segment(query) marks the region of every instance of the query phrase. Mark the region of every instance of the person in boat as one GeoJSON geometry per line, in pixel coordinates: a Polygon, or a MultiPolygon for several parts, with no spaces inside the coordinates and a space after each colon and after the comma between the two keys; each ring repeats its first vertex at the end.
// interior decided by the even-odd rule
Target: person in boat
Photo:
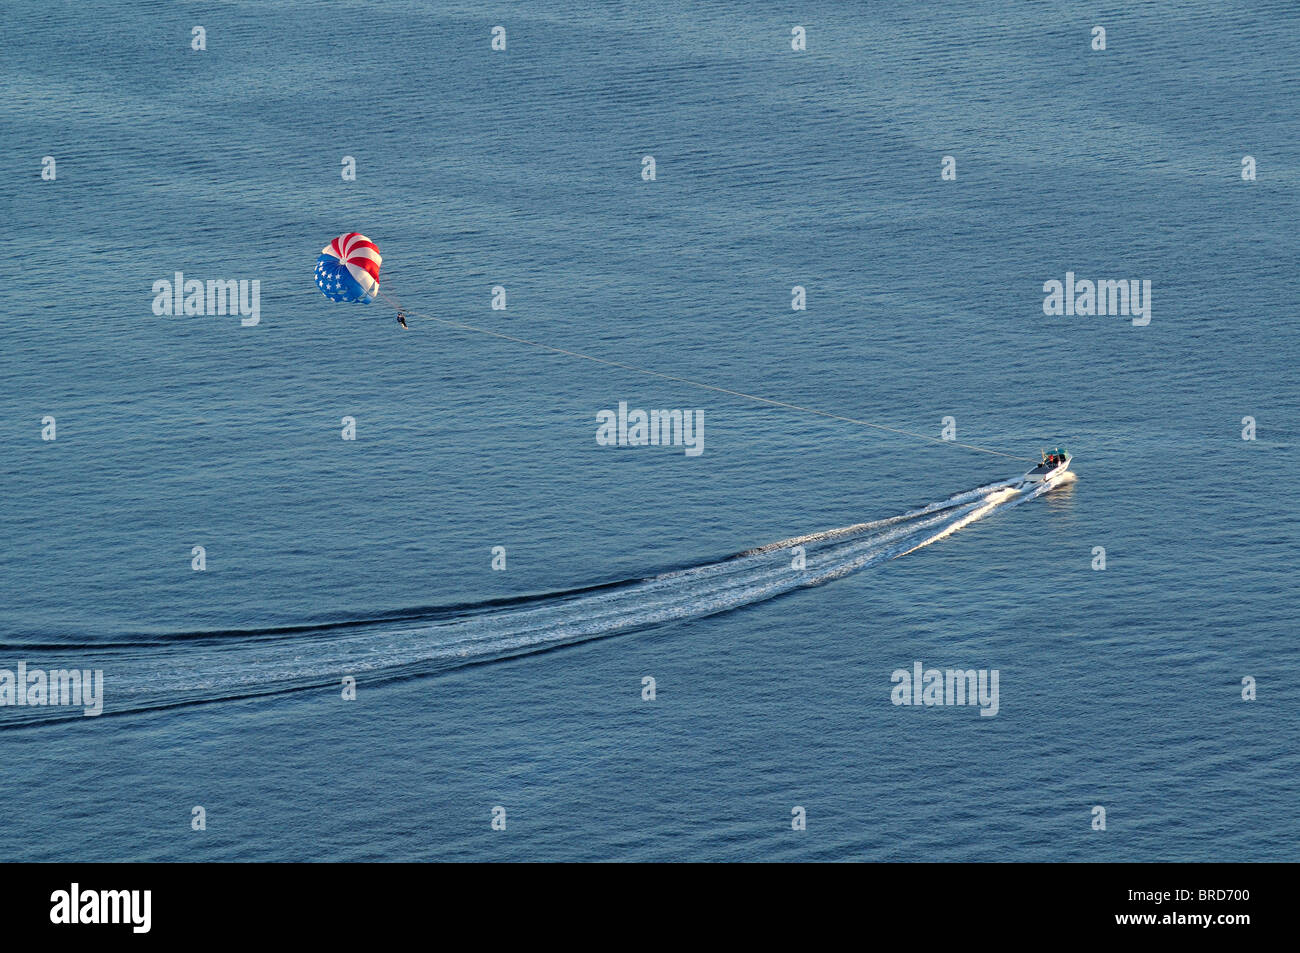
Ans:
{"type": "Polygon", "coordinates": [[[397,321],[403,329],[409,329],[409,328],[406,322],[404,311],[399,309],[397,312],[397,321]]]}

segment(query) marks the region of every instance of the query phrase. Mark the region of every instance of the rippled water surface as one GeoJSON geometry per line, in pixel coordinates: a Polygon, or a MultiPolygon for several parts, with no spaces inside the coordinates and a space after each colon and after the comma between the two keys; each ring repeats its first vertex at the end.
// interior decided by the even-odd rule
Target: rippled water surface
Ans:
{"type": "Polygon", "coordinates": [[[1295,647],[1297,336],[1291,287],[1296,259],[1299,15],[1291,4],[1156,3],[1083,12],[1065,4],[833,4],[800,13],[810,48],[790,50],[791,10],[776,4],[501,4],[383,3],[355,23],[299,3],[15,3],[4,45],[0,140],[8,230],[0,384],[5,500],[0,509],[0,667],[103,669],[105,715],[0,707],[0,823],[6,859],[1296,860],[1300,666],[1295,647]],[[404,333],[385,307],[326,303],[310,280],[321,246],[356,229],[383,249],[383,288],[419,312],[686,379],[654,378],[414,317],[404,333]],[[1001,488],[1030,464],[693,388],[688,380],[935,436],[951,415],[960,441],[1028,457],[1058,443],[1073,451],[1075,479],[1037,497],[1001,488]],[[999,712],[891,705],[891,673],[914,664],[1000,671],[999,712]],[[619,406],[703,410],[706,449],[598,447],[595,413],[619,406]],[[1065,276],[1152,281],[1152,319],[1043,315],[1043,282],[1065,276]],[[260,281],[260,318],[153,315],[153,283],[175,274],[260,281]],[[489,50],[493,25],[507,26],[508,50],[489,50]],[[493,806],[507,808],[507,831],[489,830],[493,806]],[[1095,24],[1107,26],[1106,51],[1088,48],[1095,24]],[[792,286],[807,288],[807,311],[790,310],[792,286]],[[807,808],[808,830],[791,831],[792,806],[807,808]],[[340,699],[342,676],[358,678],[356,701],[340,699]],[[956,157],[957,181],[939,178],[942,156],[956,157]],[[1106,806],[1107,831],[1090,829],[1093,806],[1106,806]],[[200,803],[209,829],[189,830],[200,803]]]}

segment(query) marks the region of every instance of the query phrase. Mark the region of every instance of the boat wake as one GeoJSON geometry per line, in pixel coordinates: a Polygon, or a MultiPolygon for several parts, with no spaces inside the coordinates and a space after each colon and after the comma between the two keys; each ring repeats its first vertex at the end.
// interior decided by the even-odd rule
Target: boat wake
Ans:
{"type": "MultiPolygon", "coordinates": [[[[975,488],[896,516],[773,542],[717,561],[604,585],[329,624],[146,637],[76,645],[10,644],[1,648],[24,659],[28,670],[103,670],[103,714],[122,714],[332,686],[349,674],[362,683],[425,675],[465,665],[483,663],[681,620],[699,618],[758,603],[799,588],[813,587],[926,547],[991,514],[1039,496],[1061,482],[1029,483],[1017,478],[975,488]]],[[[80,707],[0,706],[0,727],[15,727],[83,717],[80,707]]]]}

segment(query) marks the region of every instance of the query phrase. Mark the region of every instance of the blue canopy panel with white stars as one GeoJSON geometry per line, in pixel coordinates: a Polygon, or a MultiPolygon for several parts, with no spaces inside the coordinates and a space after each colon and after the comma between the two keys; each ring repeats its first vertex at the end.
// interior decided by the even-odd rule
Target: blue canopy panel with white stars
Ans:
{"type": "Polygon", "coordinates": [[[350,273],[345,265],[330,256],[320,255],[315,273],[315,281],[324,296],[335,302],[362,302],[367,303],[373,300],[373,295],[367,293],[350,273]]]}

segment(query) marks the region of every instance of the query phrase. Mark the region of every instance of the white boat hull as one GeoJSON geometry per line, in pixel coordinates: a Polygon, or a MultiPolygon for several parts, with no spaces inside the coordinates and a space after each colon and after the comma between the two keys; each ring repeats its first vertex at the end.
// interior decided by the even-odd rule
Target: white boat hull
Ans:
{"type": "Polygon", "coordinates": [[[1050,481],[1059,478],[1068,470],[1071,461],[1068,460],[1049,469],[1041,465],[1027,472],[1024,476],[1023,481],[1031,484],[1050,481]]]}

